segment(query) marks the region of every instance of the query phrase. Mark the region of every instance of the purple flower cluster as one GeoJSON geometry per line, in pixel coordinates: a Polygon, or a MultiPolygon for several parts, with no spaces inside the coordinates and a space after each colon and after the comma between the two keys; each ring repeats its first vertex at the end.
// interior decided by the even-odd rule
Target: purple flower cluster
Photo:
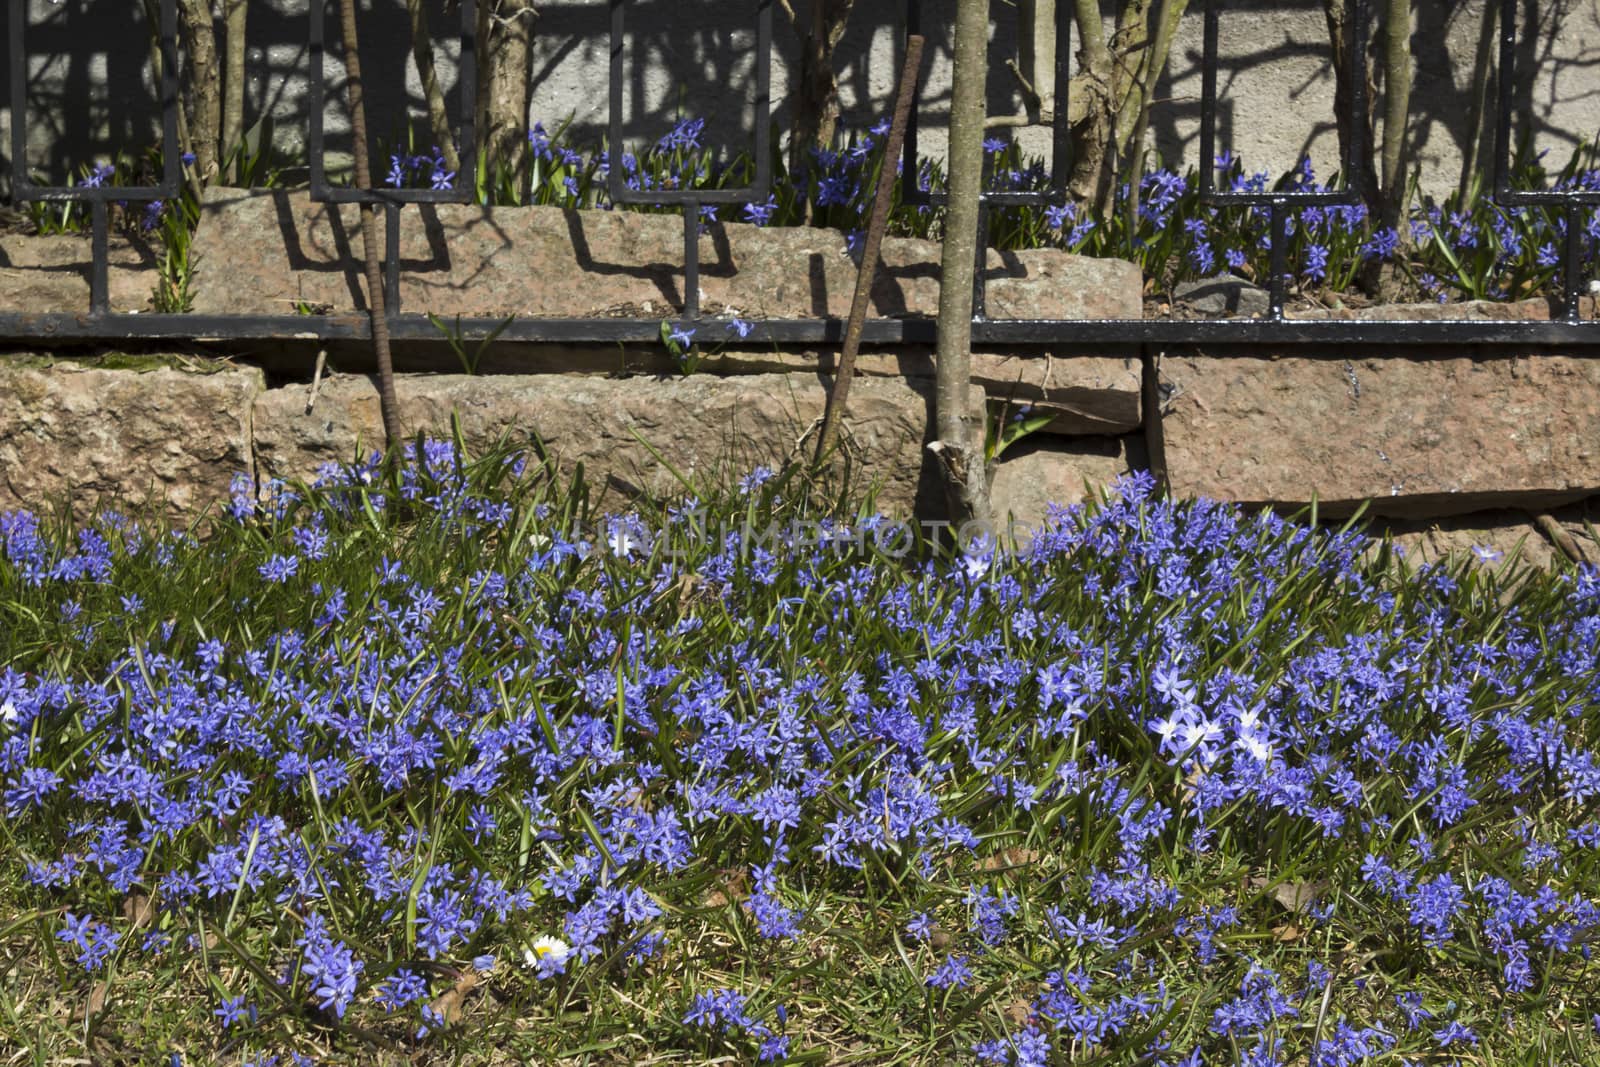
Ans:
{"type": "MultiPolygon", "coordinates": [[[[731,989],[717,988],[694,996],[681,1022],[687,1026],[717,1031],[726,1036],[746,1036],[759,1042],[758,1062],[782,1061],[788,1056],[789,1037],[776,1032],[765,1022],[750,1015],[747,996],[731,989]]],[[[787,1021],[785,1006],[778,1004],[774,1013],[780,1027],[787,1021]]]]}
{"type": "Polygon", "coordinates": [[[399,152],[392,153],[390,157],[390,168],[385,177],[385,184],[393,188],[408,188],[419,187],[437,190],[449,190],[454,188],[457,173],[448,167],[444,153],[435,145],[431,154],[411,155],[399,152]]]}

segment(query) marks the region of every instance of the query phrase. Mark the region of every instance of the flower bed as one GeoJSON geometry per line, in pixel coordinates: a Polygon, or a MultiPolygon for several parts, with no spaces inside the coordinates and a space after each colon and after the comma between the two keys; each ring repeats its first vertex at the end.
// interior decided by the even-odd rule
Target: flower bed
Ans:
{"type": "MultiPolygon", "coordinates": [[[[1533,296],[1562,297],[1566,222],[1561,208],[1502,207],[1481,196],[1486,180],[1482,175],[1464,196],[1457,192],[1441,202],[1410,189],[1398,228],[1382,226],[1364,205],[1302,208],[1290,211],[1284,236],[1291,298],[1326,306],[1380,276],[1383,301],[1523,300],[1533,296]]],[[[1200,200],[1197,171],[1161,166],[1116,189],[1104,208],[1068,200],[1047,209],[1008,207],[989,212],[988,239],[997,250],[1052,248],[1139,263],[1153,293],[1166,294],[1180,282],[1223,274],[1266,283],[1273,241],[1266,208],[1208,206],[1200,200]]],[[[804,168],[792,173],[782,153],[775,153],[772,191],[765,201],[743,205],[702,205],[701,219],[780,227],[807,225],[841,230],[845,247],[857,253],[883,156],[887,121],[842,139],[835,150],[813,149],[804,168]]],[[[477,176],[474,199],[481,204],[611,209],[606,152],[535,125],[529,134],[532,178],[522,187],[510,172],[477,176]]],[[[755,163],[747,154],[725,159],[702,143],[704,120],[684,119],[657,143],[621,153],[625,184],[631,191],[743,188],[754,181],[755,163]]],[[[162,311],[189,309],[190,237],[199,218],[200,204],[187,189],[180,201],[120,212],[119,223],[130,232],[158,232],[166,249],[153,305],[162,311]]],[[[1600,190],[1600,146],[1581,142],[1564,165],[1550,174],[1542,154],[1520,157],[1512,169],[1513,189],[1600,190]]],[[[1218,188],[1247,192],[1325,193],[1340,187],[1339,177],[1320,182],[1308,158],[1282,176],[1250,170],[1232,152],[1211,160],[1218,188]]],[[[987,188],[1004,193],[1049,189],[1052,178],[1044,160],[1025,158],[1016,143],[996,137],[985,140],[987,188]]],[[[384,180],[389,186],[449,189],[459,181],[436,149],[430,153],[392,151],[384,180]]],[[[146,180],[159,169],[159,152],[81,166],[79,185],[114,185],[146,180]]],[[[888,231],[893,236],[938,237],[943,209],[901,203],[897,193],[888,231]]],[[[79,206],[30,205],[37,233],[83,232],[87,212],[79,206]]],[[[1600,263],[1600,210],[1580,212],[1579,272],[1592,280],[1600,263]]],[[[279,186],[286,163],[263,154],[244,158],[244,185],[279,186]]],[[[941,164],[925,158],[916,166],[919,191],[944,191],[941,164]]],[[[678,208],[628,204],[622,210],[676,214],[678,208]]]]}
{"type": "Polygon", "coordinates": [[[539,463],[428,444],[391,483],[377,466],[331,472],[318,488],[241,491],[205,542],[114,518],[59,533],[25,512],[0,519],[0,772],[4,777],[0,1034],[42,1058],[208,1062],[781,1060],[1161,1063],[1592,1062],[1600,1055],[1588,954],[1600,923],[1596,655],[1600,577],[1593,569],[1530,578],[1465,564],[1408,572],[1353,532],[1333,535],[1215,504],[1160,502],[1137,475],[1105,506],[1071,511],[1020,553],[926,554],[881,520],[850,518],[788,472],[756,471],[735,490],[591,523],[581,487],[559,487],[539,463]]]}

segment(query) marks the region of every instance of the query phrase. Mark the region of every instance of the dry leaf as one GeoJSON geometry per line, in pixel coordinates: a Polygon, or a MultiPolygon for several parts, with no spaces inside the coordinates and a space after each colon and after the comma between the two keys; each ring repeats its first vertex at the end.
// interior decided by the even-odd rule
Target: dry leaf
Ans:
{"type": "Polygon", "coordinates": [[[479,983],[477,972],[469,970],[461,975],[451,989],[435,999],[431,1006],[433,1011],[448,1024],[452,1024],[460,1018],[466,997],[479,983]]]}
{"type": "Polygon", "coordinates": [[[1008,848],[985,858],[979,864],[979,869],[988,872],[1010,868],[1028,866],[1038,862],[1041,857],[1038,851],[1020,848],[1008,848]]]}
{"type": "MultiPolygon", "coordinates": [[[[1327,887],[1327,883],[1323,881],[1303,881],[1299,882],[1282,882],[1272,886],[1271,897],[1286,909],[1292,912],[1302,912],[1315,904],[1327,887]]],[[[1261,876],[1254,876],[1249,879],[1249,886],[1257,891],[1267,888],[1270,883],[1269,879],[1261,876]]]]}
{"type": "Polygon", "coordinates": [[[132,926],[136,930],[150,924],[155,919],[155,909],[152,899],[147,895],[135,892],[129,895],[124,899],[122,908],[123,916],[132,926]]]}
{"type": "Polygon", "coordinates": [[[721,872],[723,879],[720,887],[709,890],[703,901],[703,906],[710,908],[721,908],[731,903],[743,901],[749,897],[749,874],[745,869],[725,869],[721,872]]]}

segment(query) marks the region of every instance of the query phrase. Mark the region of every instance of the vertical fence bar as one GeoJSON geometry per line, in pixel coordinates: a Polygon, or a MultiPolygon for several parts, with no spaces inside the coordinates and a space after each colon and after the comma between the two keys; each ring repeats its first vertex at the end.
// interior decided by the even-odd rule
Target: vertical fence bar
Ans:
{"type": "Polygon", "coordinates": [[[623,109],[625,93],[624,64],[626,57],[626,0],[609,0],[610,30],[608,122],[609,135],[606,149],[607,187],[613,206],[632,203],[678,206],[683,218],[684,292],[682,314],[685,319],[697,319],[701,316],[699,245],[702,208],[707,205],[753,204],[770,193],[772,178],[770,115],[770,75],[772,36],[773,0],[758,0],[756,37],[757,55],[755,113],[755,172],[752,184],[740,188],[655,190],[632,190],[626,185],[623,161],[623,109]]]}
{"type": "MultiPolygon", "coordinates": [[[[1217,0],[1206,0],[1204,15],[1200,149],[1200,200],[1208,205],[1248,205],[1255,209],[1266,207],[1269,245],[1268,322],[1284,324],[1284,304],[1289,279],[1286,228],[1292,221],[1291,205],[1361,204],[1362,200],[1361,153],[1349,144],[1340,157],[1347,173],[1343,191],[1293,191],[1280,188],[1263,192],[1216,189],[1216,146],[1217,74],[1219,66],[1220,19],[1217,0]]],[[[1354,0],[1346,41],[1352,48],[1352,63],[1364,63],[1366,0],[1354,0]]],[[[1348,122],[1358,132],[1366,125],[1364,92],[1352,92],[1348,122]]],[[[1359,134],[1350,140],[1359,141],[1359,134]]]]}
{"type": "Polygon", "coordinates": [[[989,230],[989,211],[980,199],[977,221],[975,252],[976,260],[973,279],[972,317],[974,321],[982,321],[986,319],[986,306],[987,280],[986,273],[989,230]]]}
{"type": "Polygon", "coordinates": [[[12,199],[19,199],[30,186],[26,170],[26,53],[24,43],[26,19],[26,0],[11,0],[8,12],[8,58],[10,74],[12,199]]]}
{"type": "Polygon", "coordinates": [[[1494,170],[1494,187],[1496,199],[1502,198],[1510,192],[1511,116],[1513,105],[1513,83],[1515,78],[1516,0],[1500,0],[1499,30],[1500,44],[1497,86],[1496,148],[1494,170]]]}
{"type": "Polygon", "coordinates": [[[698,247],[700,203],[690,199],[682,205],[683,225],[685,280],[683,316],[691,320],[696,319],[700,316],[698,247]]]}
{"type": "Polygon", "coordinates": [[[1349,119],[1351,134],[1345,147],[1344,169],[1346,189],[1364,201],[1365,181],[1364,131],[1367,121],[1367,79],[1365,75],[1365,45],[1368,38],[1369,0],[1354,0],[1353,17],[1346,28],[1347,40],[1347,52],[1352,66],[1360,64],[1351,80],[1350,108],[1352,113],[1349,119]]]}
{"type": "Polygon", "coordinates": [[[1275,322],[1282,321],[1283,314],[1287,265],[1287,239],[1284,232],[1287,218],[1287,202],[1282,198],[1275,198],[1269,206],[1270,259],[1269,318],[1275,322]]]}
{"type": "Polygon", "coordinates": [[[109,221],[108,202],[103,199],[95,199],[91,206],[92,234],[92,260],[90,284],[90,314],[96,316],[105,315],[109,309],[108,258],[108,235],[109,221]]]}
{"type": "Polygon", "coordinates": [[[326,200],[327,188],[324,157],[325,149],[324,112],[325,106],[325,0],[309,0],[308,49],[310,62],[308,154],[310,194],[313,201],[326,200]]]}
{"type": "Polygon", "coordinates": [[[756,94],[755,107],[756,171],[754,186],[760,194],[768,192],[772,183],[773,163],[770,141],[771,75],[771,61],[773,34],[772,0],[761,0],[758,5],[756,94]]]}
{"type": "Polygon", "coordinates": [[[1586,207],[1600,203],[1600,193],[1575,187],[1535,190],[1513,190],[1512,185],[1512,134],[1513,88],[1517,81],[1516,60],[1516,18],[1519,6],[1516,0],[1499,0],[1499,58],[1493,200],[1503,207],[1533,207],[1559,213],[1564,235],[1561,258],[1563,281],[1561,289],[1562,317],[1568,324],[1580,323],[1583,288],[1582,261],[1583,221],[1586,207]]]}
{"type": "Polygon", "coordinates": [[[477,152],[476,104],[477,74],[476,39],[476,0],[460,0],[461,16],[458,73],[459,84],[460,136],[458,155],[462,169],[467,174],[457,173],[456,179],[457,186],[468,190],[463,202],[471,202],[475,183],[477,152]]]}
{"type": "Polygon", "coordinates": [[[622,105],[624,93],[623,55],[625,46],[623,0],[610,0],[609,92],[608,97],[609,112],[608,165],[607,185],[612,204],[621,203],[624,197],[625,182],[621,160],[623,155],[623,124],[622,105]]]}
{"type": "Polygon", "coordinates": [[[1216,109],[1219,21],[1215,0],[1206,0],[1204,12],[1204,27],[1200,129],[1200,158],[1199,165],[1200,195],[1203,200],[1212,196],[1215,184],[1215,115],[1216,109]]]}
{"type": "Polygon", "coordinates": [[[1566,225],[1564,267],[1564,316],[1568,322],[1580,322],[1580,304],[1582,292],[1581,259],[1581,246],[1583,205],[1569,200],[1565,207],[1564,217],[1566,225]]]}
{"type": "Polygon", "coordinates": [[[1056,39],[1052,128],[1051,193],[1058,196],[1066,191],[1072,162],[1070,125],[1067,118],[1069,110],[1071,73],[1071,38],[1072,16],[1069,4],[1057,0],[1055,29],[1056,39]]]}
{"type": "MultiPolygon", "coordinates": [[[[919,110],[914,93],[906,127],[902,155],[901,192],[902,203],[912,203],[919,191],[918,186],[919,178],[917,162],[918,150],[919,110]]],[[[904,10],[904,38],[921,34],[921,19],[920,0],[906,0],[904,10]]]]}
{"type": "Polygon", "coordinates": [[[178,124],[177,27],[176,0],[162,0],[160,7],[159,51],[161,56],[162,68],[160,85],[163,113],[163,185],[173,190],[173,196],[178,194],[182,180],[181,145],[179,139],[178,124]]]}

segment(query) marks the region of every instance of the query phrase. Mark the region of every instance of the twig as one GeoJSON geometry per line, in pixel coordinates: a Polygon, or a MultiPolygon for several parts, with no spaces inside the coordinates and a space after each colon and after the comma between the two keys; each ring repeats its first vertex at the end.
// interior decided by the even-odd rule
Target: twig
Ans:
{"type": "Polygon", "coordinates": [[[1018,63],[1012,59],[1006,59],[1006,65],[1020,85],[1024,96],[1024,102],[1028,113],[1038,116],[1042,119],[1042,99],[1036,88],[1022,71],[1018,63]]]}
{"type": "Polygon", "coordinates": [[[1540,512],[1535,517],[1536,524],[1571,562],[1581,564],[1587,562],[1587,558],[1570,534],[1553,515],[1547,512],[1540,512]]]}
{"type": "Polygon", "coordinates": [[[319,349],[315,363],[313,380],[305,408],[305,414],[311,414],[317,397],[325,368],[327,355],[326,349],[319,349]]]}
{"type": "Polygon", "coordinates": [[[910,110],[921,65],[924,38],[918,34],[908,37],[905,60],[897,93],[895,110],[880,169],[853,300],[836,377],[828,399],[814,460],[819,465],[831,450],[848,396],[873,286],[881,257],[881,244],[887,224],[893,187],[898,176],[896,164],[902,151],[910,110]]]}
{"type": "Polygon", "coordinates": [[[791,460],[800,453],[806,442],[811,436],[823,423],[825,417],[819,416],[812,421],[807,427],[796,439],[790,450],[789,456],[791,460]]]}

